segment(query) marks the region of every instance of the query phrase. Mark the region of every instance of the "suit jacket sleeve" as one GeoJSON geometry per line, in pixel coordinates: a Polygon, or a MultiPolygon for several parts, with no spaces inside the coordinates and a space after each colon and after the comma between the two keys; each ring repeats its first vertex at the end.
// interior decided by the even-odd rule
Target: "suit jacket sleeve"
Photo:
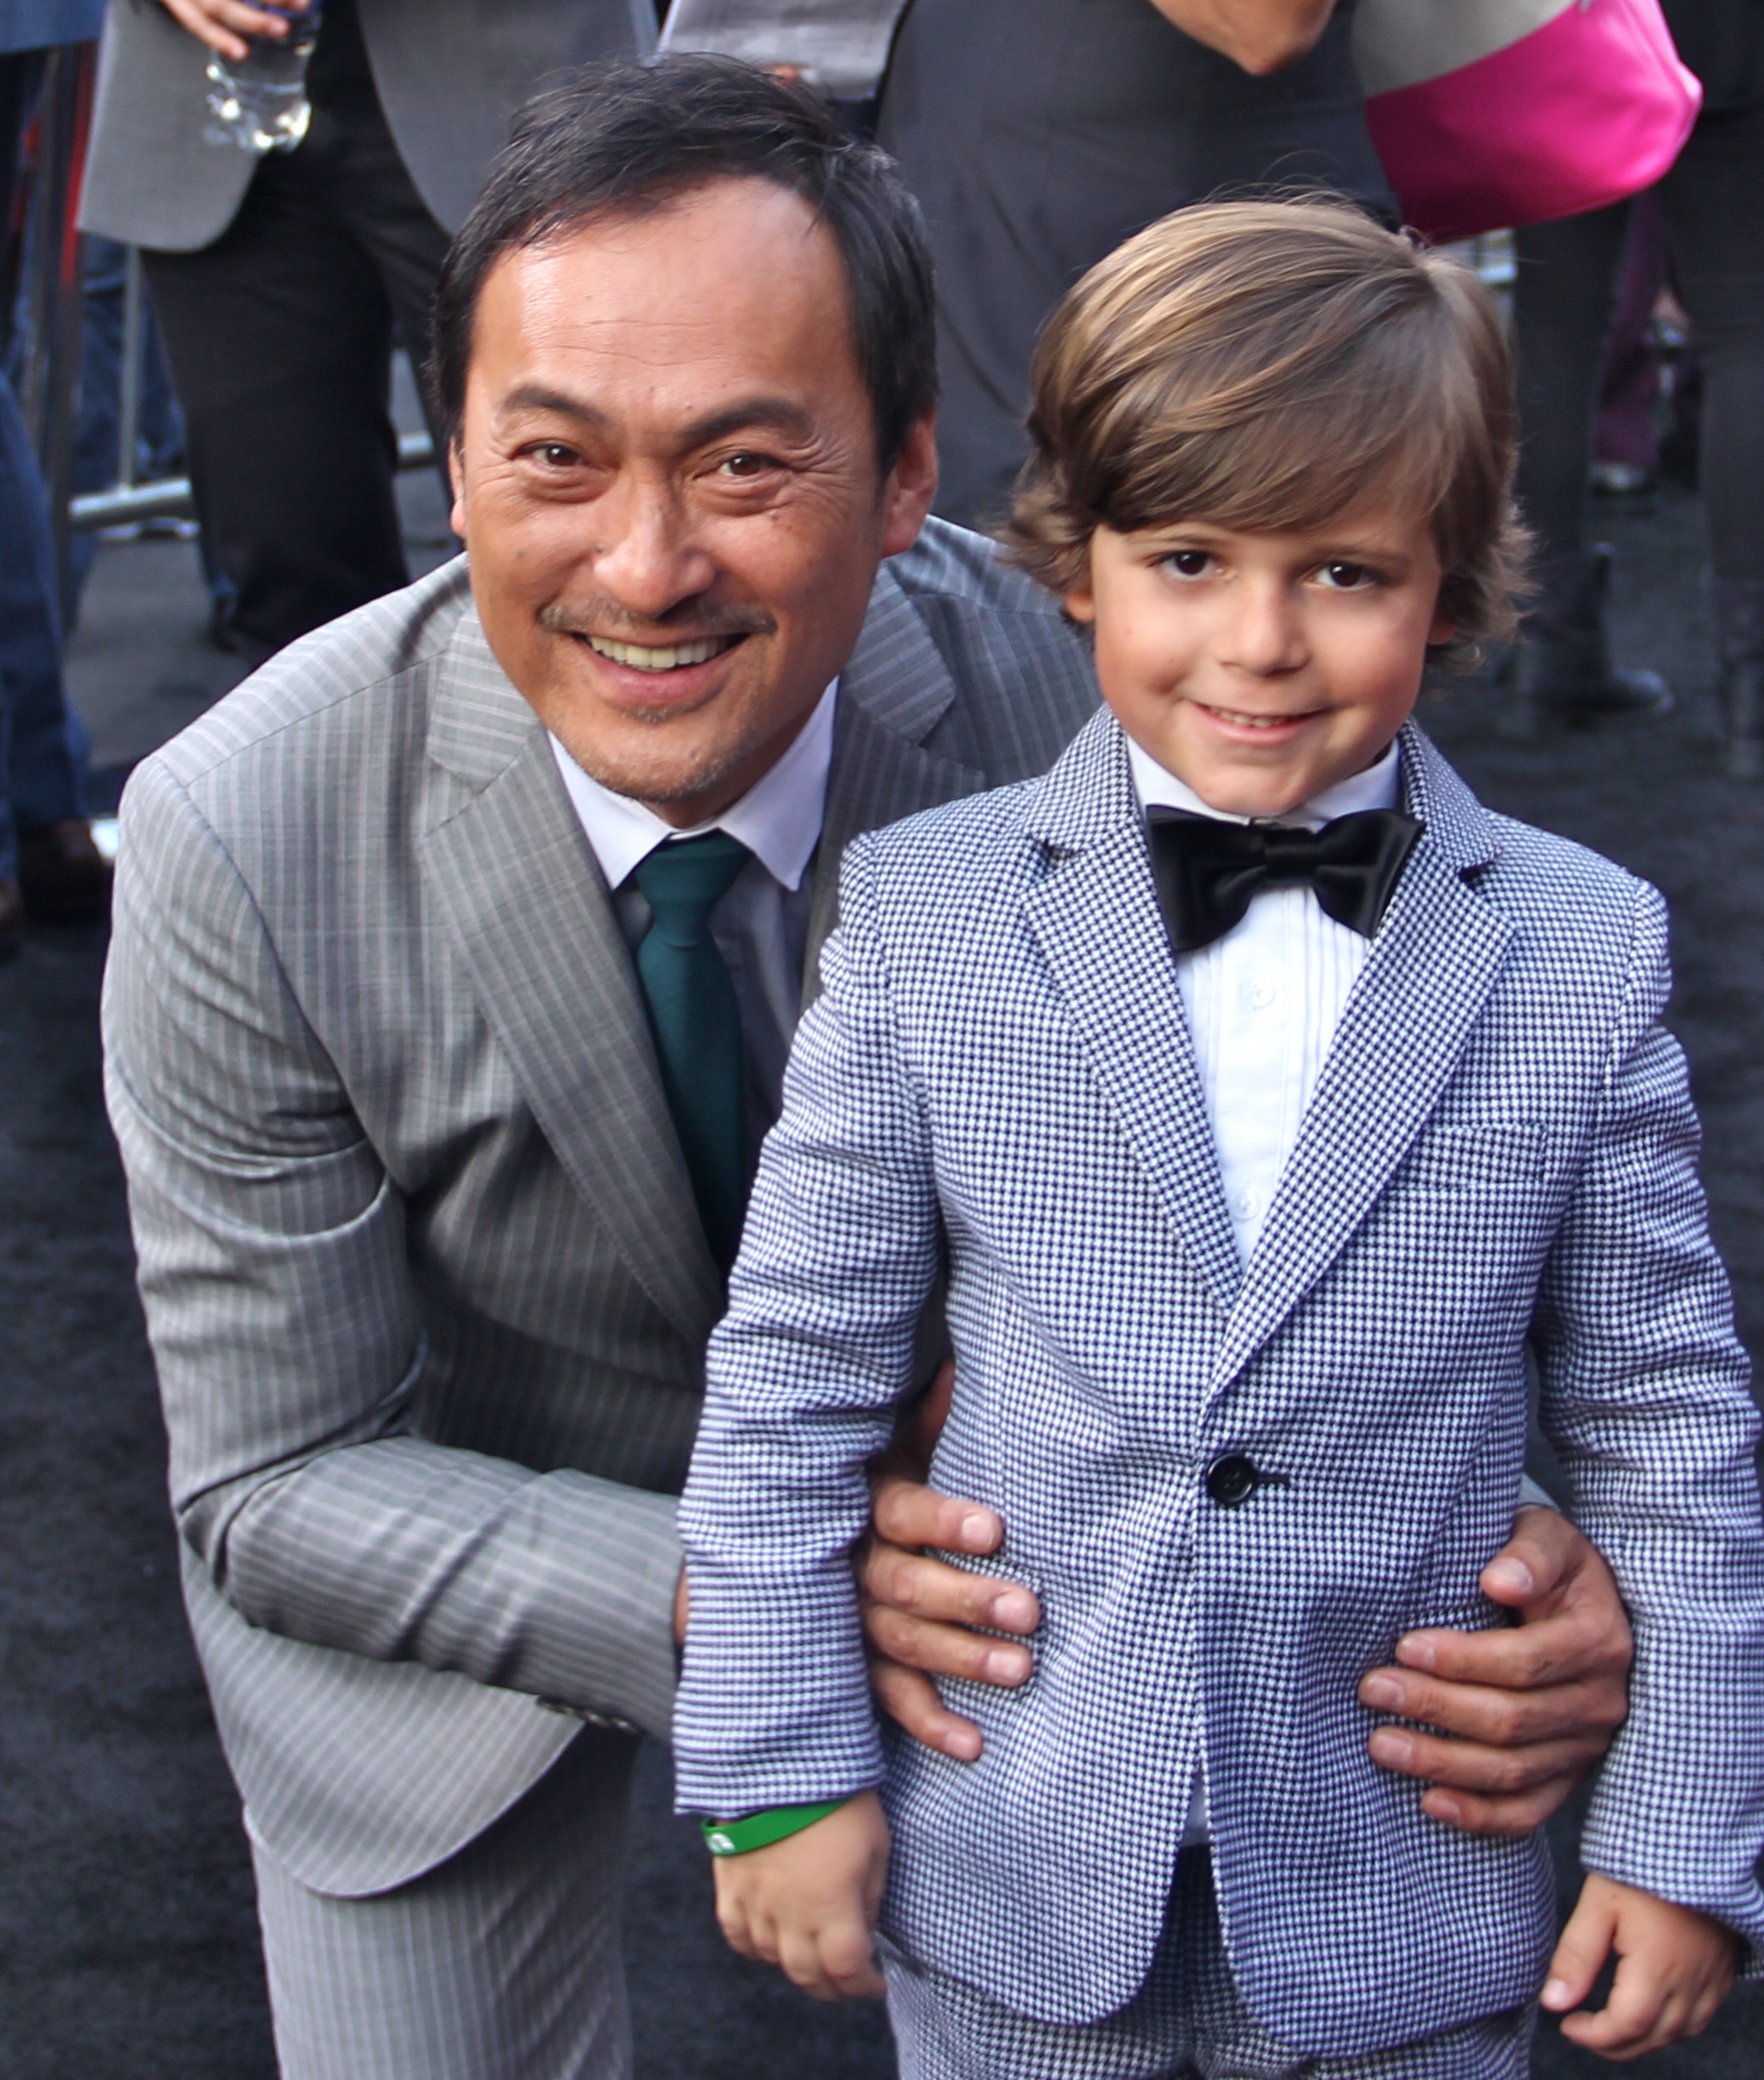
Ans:
{"type": "Polygon", "coordinates": [[[275,1633],[385,1660],[411,1660],[667,1732],[673,1689],[672,1601],[679,1565],[672,1499],[566,1469],[546,1474],[412,1435],[406,1412],[423,1360],[421,1311],[406,1250],[404,1203],[358,1121],[342,1079],[302,1017],[252,897],[221,840],[163,764],[149,760],[127,789],[104,1011],[109,1104],[127,1170],[143,1294],[171,1435],[171,1489],[180,1529],[225,1597],[247,1620],[275,1633]]]}
{"type": "Polygon", "coordinates": [[[1756,1873],[1764,1828],[1764,1559],[1756,1460],[1759,1429],[1724,1272],[1710,1240],[1696,1166],[1699,1136],[1682,1052],[1659,1021],[1670,989],[1665,904],[1654,890],[1638,885],[1631,960],[1591,1145],[1545,1275],[1536,1322],[1542,1426],[1561,1457],[1576,1520],[1611,1563],[1635,1626],[1637,1651],[1630,1716],[1603,1766],[1581,1842],[1586,1867],[1716,1917],[1757,1943],[1764,1940],[1764,1904],[1756,1873]]]}
{"type": "Polygon", "coordinates": [[[679,1517],[691,1583],[692,1614],[673,1739],[680,1808],[726,1818],[775,1805],[841,1797],[880,1781],[882,1766],[848,1554],[870,1518],[865,1463],[888,1443],[893,1406],[910,1386],[915,1327],[938,1266],[938,1222],[926,1124],[894,1029],[859,838],[844,856],[842,924],[824,951],[824,995],[804,1017],[787,1075],[783,1115],[766,1142],[725,1318],[710,1343],[707,1407],[679,1517]]]}

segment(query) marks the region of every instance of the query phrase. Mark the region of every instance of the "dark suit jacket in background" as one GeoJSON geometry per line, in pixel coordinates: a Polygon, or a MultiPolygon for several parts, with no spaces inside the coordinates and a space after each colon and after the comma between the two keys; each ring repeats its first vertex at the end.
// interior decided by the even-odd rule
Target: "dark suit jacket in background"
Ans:
{"type": "Polygon", "coordinates": [[[1256,78],[1177,30],[1147,0],[915,0],[899,31],[881,104],[880,135],[926,210],[938,268],[942,379],[940,514],[969,525],[989,521],[1003,510],[1023,453],[1028,366],[1036,334],[1068,287],[1126,237],[1175,209],[1224,191],[1271,182],[1330,186],[1381,210],[1394,207],[1364,125],[1360,84],[1349,48],[1351,5],[1341,7],[1310,55],[1277,76],[1256,78]]]}

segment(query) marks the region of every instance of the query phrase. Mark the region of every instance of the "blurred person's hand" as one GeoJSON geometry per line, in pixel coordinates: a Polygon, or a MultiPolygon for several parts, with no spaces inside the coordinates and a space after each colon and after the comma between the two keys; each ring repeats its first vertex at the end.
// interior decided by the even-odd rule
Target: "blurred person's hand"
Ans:
{"type": "Polygon", "coordinates": [[[1259,76],[1278,73],[1301,59],[1316,45],[1334,10],[1335,0],[1150,0],[1158,11],[1187,36],[1227,57],[1246,72],[1259,76]]]}
{"type": "Polygon", "coordinates": [[[311,0],[278,0],[279,13],[245,3],[245,0],[161,0],[162,6],[190,33],[221,55],[237,61],[249,55],[249,39],[256,37],[281,38],[289,32],[286,14],[307,12],[311,0]]]}
{"type": "MultiPolygon", "coordinates": [[[[1426,1782],[1423,1807],[1434,1818],[1469,1834],[1514,1835],[1529,1832],[1554,1811],[1601,1759],[1626,1715],[1633,1637],[1614,1578],[1596,1548],[1558,1512],[1531,1506],[1517,1512],[1513,1536],[1481,1576],[1484,1592],[1516,1614],[1518,1625],[1476,1632],[1432,1630],[1406,1636],[1396,1647],[1397,1665],[1369,1671],[1359,1693],[1367,1706],[1419,1724],[1376,1728],[1369,1751],[1381,1767],[1426,1782]]],[[[921,1744],[961,1761],[975,1760],[983,1745],[978,1727],[944,1707],[932,1678],[955,1676],[1012,1688],[1027,1680],[1034,1663],[1028,1641],[1041,1622],[1038,1600],[1022,1585],[965,1570],[921,1549],[984,1556],[1000,1548],[1005,1528],[995,1511],[936,1492],[925,1481],[954,1385],[954,1366],[946,1366],[871,1470],[872,1525],[855,1560],[876,1694],[883,1710],[921,1744]]]]}

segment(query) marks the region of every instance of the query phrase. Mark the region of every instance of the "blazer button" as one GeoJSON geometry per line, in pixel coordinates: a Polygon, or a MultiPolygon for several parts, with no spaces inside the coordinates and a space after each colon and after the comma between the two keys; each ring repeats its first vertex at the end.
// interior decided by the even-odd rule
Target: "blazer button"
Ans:
{"type": "Polygon", "coordinates": [[[1253,1496],[1262,1478],[1254,1462],[1243,1454],[1231,1454],[1215,1460],[1206,1473],[1206,1487],[1212,1500],[1221,1508],[1231,1508],[1241,1506],[1253,1496]]]}

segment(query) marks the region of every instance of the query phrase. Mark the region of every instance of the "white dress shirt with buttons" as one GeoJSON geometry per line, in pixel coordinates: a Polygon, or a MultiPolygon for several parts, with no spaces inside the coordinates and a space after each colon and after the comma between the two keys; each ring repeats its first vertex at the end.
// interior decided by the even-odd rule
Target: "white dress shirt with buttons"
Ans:
{"type": "MultiPolygon", "coordinates": [[[[1248,1261],[1351,989],[1366,961],[1369,940],[1326,915],[1309,886],[1285,886],[1259,893],[1235,928],[1204,948],[1177,957],[1179,980],[1240,1254],[1248,1261]]],[[[1344,815],[1399,805],[1399,752],[1395,741],[1376,764],[1274,820],[1311,830],[1344,815]]],[[[1129,753],[1141,805],[1171,807],[1234,823],[1253,821],[1214,810],[1129,738],[1129,753]]]]}

